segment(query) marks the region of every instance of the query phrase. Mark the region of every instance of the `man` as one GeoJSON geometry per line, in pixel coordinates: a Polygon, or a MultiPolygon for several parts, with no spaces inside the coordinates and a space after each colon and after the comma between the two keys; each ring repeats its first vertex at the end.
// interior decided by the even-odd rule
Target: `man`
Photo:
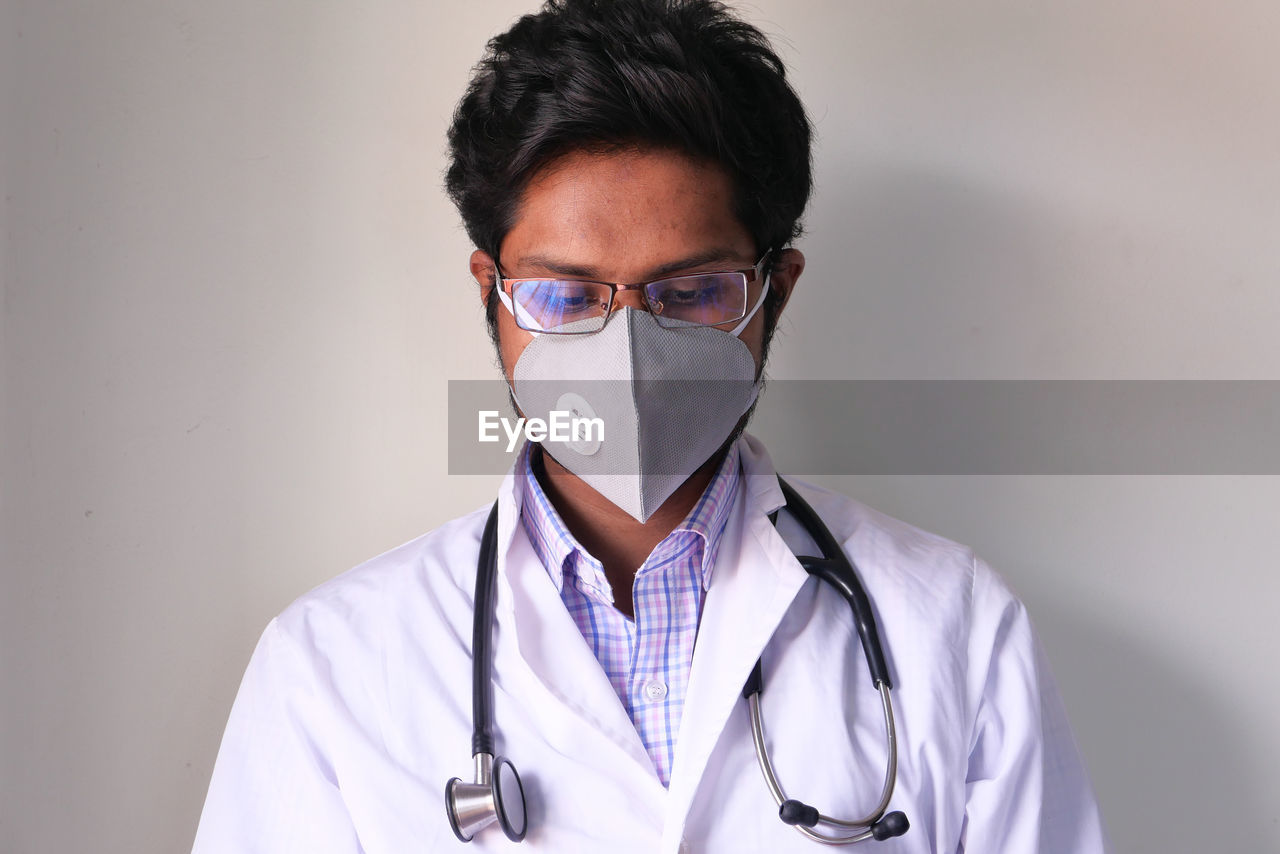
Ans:
{"type": "Polygon", "coordinates": [[[347,573],[304,596],[268,625],[249,666],[226,731],[194,849],[205,852],[399,852],[525,847],[553,852],[815,851],[818,845],[785,823],[757,765],[750,708],[758,703],[773,771],[786,792],[859,826],[830,825],[791,800],[782,814],[808,831],[850,839],[887,852],[1095,852],[1105,849],[1098,811],[1024,608],[971,551],[842,497],[797,483],[799,497],[787,498],[760,442],[742,433],[758,391],[771,335],[804,270],[804,256],[792,246],[810,190],[809,121],[763,35],[709,0],[554,0],[492,41],[453,120],[448,188],[477,247],[470,260],[508,385],[524,416],[539,417],[560,408],[605,413],[603,438],[525,445],[500,491],[492,524],[486,507],[347,573]],[[855,567],[879,623],[887,675],[869,681],[857,622],[836,588],[807,573],[794,555],[820,553],[823,535],[801,525],[801,501],[811,505],[855,567]],[[889,759],[880,683],[893,686],[897,758],[887,809],[877,809],[889,759]],[[492,729],[472,738],[474,674],[480,715],[492,714],[492,729]],[[748,702],[742,694],[758,663],[764,689],[748,702]],[[491,565],[492,599],[475,585],[491,565]]]}

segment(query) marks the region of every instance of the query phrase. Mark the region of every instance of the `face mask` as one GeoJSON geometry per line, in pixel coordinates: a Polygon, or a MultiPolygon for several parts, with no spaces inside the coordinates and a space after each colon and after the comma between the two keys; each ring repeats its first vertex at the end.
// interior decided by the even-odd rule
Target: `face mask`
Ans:
{"type": "Polygon", "coordinates": [[[615,313],[601,331],[588,335],[538,335],[525,347],[513,369],[513,394],[526,419],[540,418],[551,427],[543,448],[559,463],[635,519],[645,522],[673,492],[719,449],[759,394],[754,357],[737,335],[703,326],[660,327],[651,313],[627,307],[615,313]],[[573,419],[599,419],[598,425],[579,423],[575,433],[573,419]],[[556,418],[562,429],[556,434],[556,418]]]}

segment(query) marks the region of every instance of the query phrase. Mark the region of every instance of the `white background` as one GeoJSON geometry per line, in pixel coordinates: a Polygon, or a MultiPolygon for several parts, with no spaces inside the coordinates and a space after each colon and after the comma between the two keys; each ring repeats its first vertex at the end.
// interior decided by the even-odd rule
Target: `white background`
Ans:
{"type": "MultiPolygon", "coordinates": [[[[492,357],[466,264],[470,246],[441,190],[445,126],[484,42],[532,2],[46,2],[8,0],[0,8],[2,255],[0,529],[0,852],[172,853],[189,847],[225,719],[253,643],[270,617],[314,584],[491,499],[497,478],[447,476],[443,407],[448,379],[494,377],[492,357]]],[[[775,36],[817,125],[817,190],[803,247],[810,261],[775,349],[775,378],[1280,379],[1280,8],[1274,1],[1102,0],[1052,4],[759,0],[744,11],[775,36]]],[[[890,513],[978,548],[1028,601],[1054,665],[1118,851],[1262,851],[1280,848],[1280,683],[1276,673],[1280,477],[844,477],[838,487],[890,513]]]]}

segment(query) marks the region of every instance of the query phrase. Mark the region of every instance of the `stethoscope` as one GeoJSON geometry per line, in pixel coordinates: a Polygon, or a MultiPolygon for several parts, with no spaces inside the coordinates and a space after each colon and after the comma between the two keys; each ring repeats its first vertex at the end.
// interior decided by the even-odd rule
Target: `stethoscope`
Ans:
{"type": "MultiPolygon", "coordinates": [[[[809,839],[828,845],[851,844],[869,839],[884,840],[905,834],[910,824],[902,811],[887,812],[897,779],[897,742],[890,679],[870,602],[847,555],[814,510],[782,478],[778,478],[789,509],[820,548],[824,557],[796,556],[805,570],[832,585],[849,603],[871,675],[881,698],[888,746],[885,778],[879,803],[864,819],[848,820],[833,818],[800,801],[788,798],[777,779],[766,749],[760,702],[763,686],[761,663],[758,659],[744,686],[743,695],[748,702],[755,753],[770,792],[779,807],[780,819],[809,839]],[[837,829],[827,834],[814,829],[821,824],[837,829]]],[[[496,501],[486,521],[481,541],[476,582],[473,631],[473,724],[472,749],[475,771],[473,784],[454,777],[445,786],[446,809],[452,830],[461,841],[468,842],[495,820],[510,840],[520,842],[528,829],[525,797],[519,775],[510,761],[495,754],[492,727],[492,659],[490,649],[494,612],[498,506],[496,501]]],[[[769,518],[776,527],[776,510],[769,518]]]]}

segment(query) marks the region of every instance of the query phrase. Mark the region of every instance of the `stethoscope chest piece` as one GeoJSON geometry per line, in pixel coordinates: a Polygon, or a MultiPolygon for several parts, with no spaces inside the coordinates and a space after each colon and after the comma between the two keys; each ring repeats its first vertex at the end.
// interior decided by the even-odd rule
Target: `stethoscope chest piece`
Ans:
{"type": "Polygon", "coordinates": [[[476,783],[465,783],[457,776],[449,780],[446,786],[446,807],[451,828],[460,841],[469,842],[483,829],[496,821],[509,839],[518,843],[524,838],[527,827],[524,791],[519,776],[511,762],[500,756],[496,761],[490,754],[481,753],[475,755],[476,769],[476,783]]]}

